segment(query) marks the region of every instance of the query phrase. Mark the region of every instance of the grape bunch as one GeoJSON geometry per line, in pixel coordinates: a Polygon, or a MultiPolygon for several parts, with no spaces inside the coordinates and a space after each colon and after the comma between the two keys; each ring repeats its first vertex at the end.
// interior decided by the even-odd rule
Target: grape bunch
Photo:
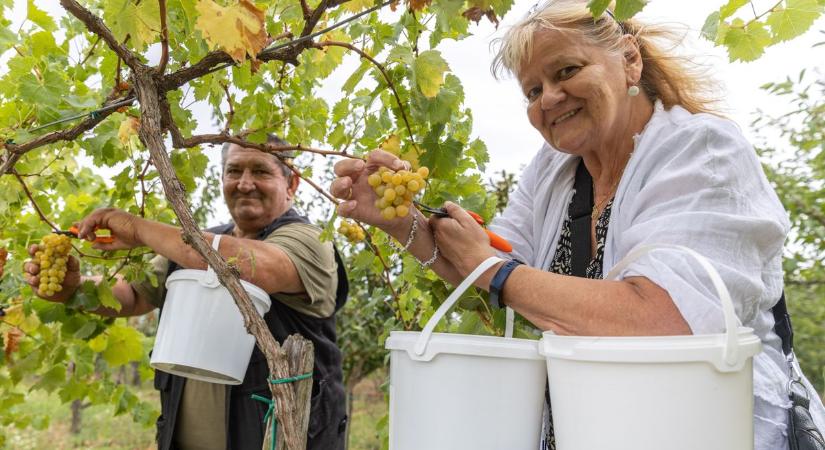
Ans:
{"type": "Polygon", "coordinates": [[[391,220],[397,217],[402,218],[408,216],[411,206],[413,197],[424,188],[426,179],[429,174],[429,168],[421,166],[417,171],[400,170],[396,172],[383,166],[368,177],[368,184],[372,186],[378,197],[374,205],[380,210],[383,218],[387,220],[391,220]]]}
{"type": "Polygon", "coordinates": [[[62,283],[65,277],[67,264],[71,247],[69,236],[55,234],[51,234],[43,237],[41,241],[41,249],[35,253],[35,262],[39,263],[40,267],[40,281],[38,291],[38,295],[49,297],[62,290],[62,283]]]}
{"type": "Polygon", "coordinates": [[[365,233],[363,229],[354,222],[346,220],[342,220],[338,228],[338,232],[347,238],[351,242],[356,242],[361,241],[365,239],[365,233]]]}

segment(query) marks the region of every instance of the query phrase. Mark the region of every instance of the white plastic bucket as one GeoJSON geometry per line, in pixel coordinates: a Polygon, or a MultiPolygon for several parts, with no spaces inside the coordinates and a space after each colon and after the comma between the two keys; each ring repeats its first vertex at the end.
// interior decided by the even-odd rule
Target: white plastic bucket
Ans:
{"type": "MultiPolygon", "coordinates": [[[[241,313],[228,291],[219,281],[210,265],[206,271],[200,270],[184,269],[173,272],[166,281],[167,292],[151,358],[150,364],[153,368],[184,377],[215,383],[236,385],[242,383],[255,343],[255,338],[246,331],[241,313]]],[[[251,283],[240,281],[250,296],[258,313],[263,316],[270,308],[271,302],[267,293],[251,283]]],[[[214,235],[213,248],[218,249],[221,235],[214,235]]]]}
{"type": "Polygon", "coordinates": [[[432,333],[435,326],[473,281],[501,259],[490,257],[463,281],[434,314],[422,332],[391,332],[385,347],[391,351],[390,375],[390,450],[537,450],[540,441],[541,423],[546,376],[544,359],[538,352],[537,341],[512,338],[513,311],[508,309],[505,337],[479,336],[439,333],[432,333]]]}
{"type": "Polygon", "coordinates": [[[740,327],[729,294],[717,272],[704,257],[685,247],[669,245],[651,245],[638,248],[617,264],[605,278],[616,279],[623,269],[634,260],[658,248],[668,248],[682,250],[697,260],[709,274],[721,300],[726,327],[725,334],[654,337],[593,337],[557,336],[550,332],[543,333],[541,352],[546,356],[557,450],[753,450],[753,394],[752,357],[762,349],[760,341],[750,328],[740,327]]]}

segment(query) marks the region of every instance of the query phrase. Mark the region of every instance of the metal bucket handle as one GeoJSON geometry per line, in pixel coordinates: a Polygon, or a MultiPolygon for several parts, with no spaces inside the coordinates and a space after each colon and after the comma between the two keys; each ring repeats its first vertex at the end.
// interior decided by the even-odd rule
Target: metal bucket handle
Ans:
{"type": "Polygon", "coordinates": [[[738,328],[740,324],[729,293],[719,273],[706,258],[697,252],[684,246],[669,244],[651,244],[640,246],[634,249],[613,267],[605,277],[606,280],[617,280],[621,272],[631,263],[657,249],[670,249],[682,251],[697,260],[707,273],[716,289],[720,299],[726,328],[726,344],[723,350],[723,359],[726,364],[733,366],[737,364],[739,352],[738,328]]]}
{"type": "MultiPolygon", "coordinates": [[[[220,282],[212,266],[207,263],[207,270],[201,282],[202,285],[208,287],[213,288],[218,286],[220,282]]],[[[222,235],[216,233],[213,238],[212,244],[212,248],[217,252],[219,251],[220,240],[222,235]]]]}
{"type": "MultiPolygon", "coordinates": [[[[471,286],[473,282],[487,270],[498,262],[504,261],[496,256],[491,256],[477,266],[477,268],[467,276],[440,306],[429,320],[420,334],[414,348],[415,354],[419,356],[423,355],[426,349],[434,329],[447,312],[458,300],[465,291],[471,286]]],[[[513,334],[514,311],[508,307],[506,309],[505,332],[505,338],[511,338],[513,334]]]]}

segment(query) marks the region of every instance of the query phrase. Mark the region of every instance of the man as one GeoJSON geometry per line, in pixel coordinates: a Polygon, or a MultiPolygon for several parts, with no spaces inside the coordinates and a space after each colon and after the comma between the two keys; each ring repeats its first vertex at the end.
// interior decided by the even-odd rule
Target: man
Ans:
{"type": "MultiPolygon", "coordinates": [[[[343,449],[346,422],[340,351],[336,344],[334,312],[345,302],[348,286],[342,264],[331,243],[319,241],[320,231],[292,209],[292,202],[299,180],[276,156],[248,148],[224,144],[222,154],[223,194],[234,223],[211,228],[204,233],[208,242],[217,234],[222,234],[220,252],[225,258],[234,257],[242,278],[267,291],[273,300],[271,310],[263,317],[277,341],[283,342],[287,336],[296,332],[313,341],[316,350],[307,449],[343,449]]],[[[155,386],[160,392],[162,410],[158,422],[158,449],[228,449],[235,450],[260,449],[265,431],[263,421],[266,405],[251,399],[252,394],[270,397],[267,365],[263,354],[255,348],[243,382],[239,387],[202,382],[156,371],[155,386]]],[[[122,306],[121,311],[100,309],[99,314],[128,316],[144,314],[163,304],[165,278],[177,268],[206,269],[207,265],[200,255],[182,241],[180,228],[141,218],[120,210],[108,208],[96,210],[78,224],[79,237],[94,240],[94,229],[110,229],[115,240],[110,244],[94,243],[95,248],[109,250],[147,246],[159,255],[153,260],[160,287],[152,287],[149,282],[129,284],[121,280],[112,289],[122,306]]],[[[63,290],[46,300],[66,301],[80,285],[79,263],[73,258],[69,263],[63,290]]],[[[37,263],[29,262],[26,266],[28,282],[36,289],[39,284],[37,263]]],[[[268,142],[280,145],[286,144],[272,135],[268,142]]]]}

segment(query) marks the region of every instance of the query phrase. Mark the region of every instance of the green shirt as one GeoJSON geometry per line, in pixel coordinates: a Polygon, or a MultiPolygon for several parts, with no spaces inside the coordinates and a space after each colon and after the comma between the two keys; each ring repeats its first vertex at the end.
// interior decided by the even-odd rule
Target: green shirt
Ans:
{"type": "MultiPolygon", "coordinates": [[[[321,318],[334,314],[337,283],[337,270],[332,242],[320,242],[321,229],[309,224],[293,223],[279,227],[263,240],[279,247],[291,260],[305,288],[305,293],[292,295],[280,293],[271,294],[272,298],[305,315],[321,318]]],[[[225,435],[227,386],[187,379],[185,385],[176,423],[174,441],[181,448],[202,450],[223,449],[227,440],[225,435]]],[[[160,307],[164,302],[166,277],[170,262],[162,256],[156,256],[152,262],[159,286],[153,286],[148,281],[131,284],[136,293],[146,298],[154,305],[160,307]]]]}

